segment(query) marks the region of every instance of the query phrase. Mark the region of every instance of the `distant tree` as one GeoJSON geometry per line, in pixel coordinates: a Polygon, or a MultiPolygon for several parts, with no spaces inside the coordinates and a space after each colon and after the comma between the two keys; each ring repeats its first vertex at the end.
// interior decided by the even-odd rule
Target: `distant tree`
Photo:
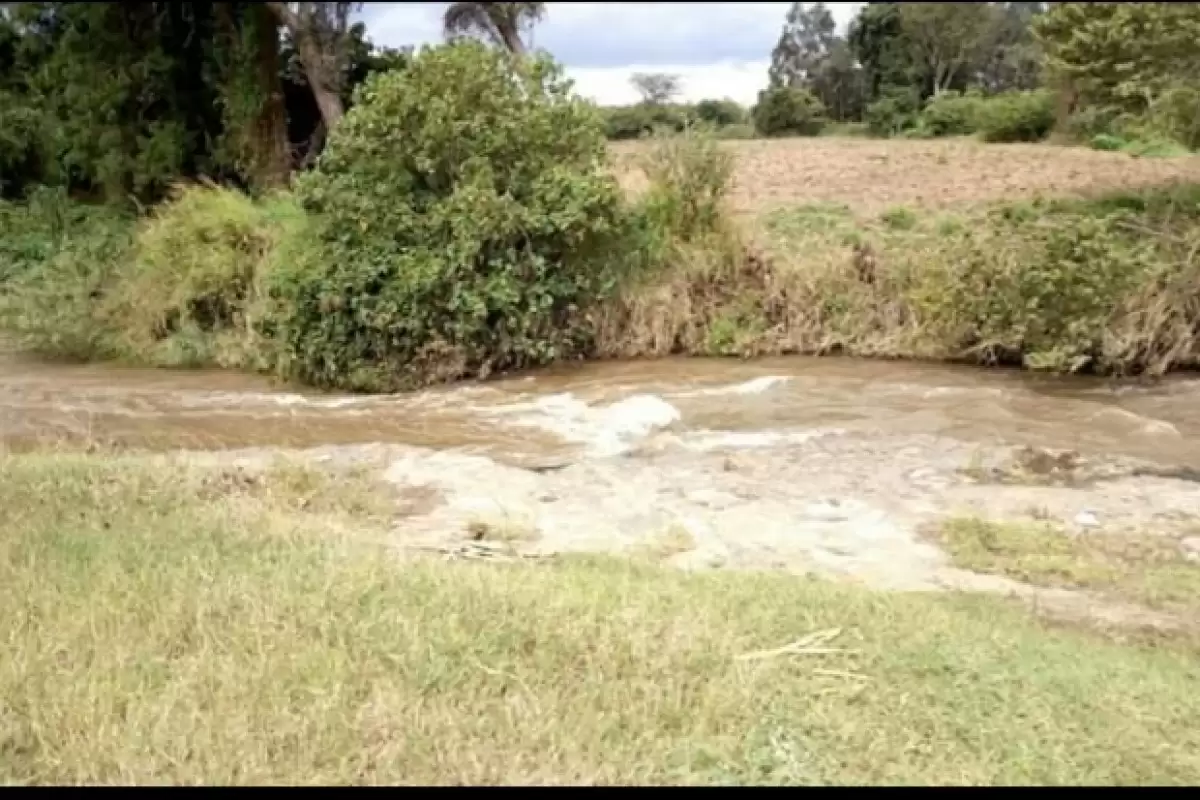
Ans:
{"type": "Polygon", "coordinates": [[[630,77],[630,82],[642,97],[642,102],[648,105],[663,105],[669,102],[681,92],[681,81],[679,76],[662,73],[635,73],[630,77]]]}
{"type": "Polygon", "coordinates": [[[848,42],[838,37],[833,43],[830,51],[809,82],[809,89],[823,103],[832,119],[842,121],[861,119],[867,100],[865,73],[858,63],[848,42]]]}
{"type": "Polygon", "coordinates": [[[444,13],[443,20],[444,36],[451,40],[462,37],[481,38],[518,56],[524,55],[527,49],[521,36],[543,18],[546,12],[545,3],[536,2],[455,2],[449,4],[444,13]]]}
{"type": "Polygon", "coordinates": [[[1007,2],[996,4],[999,8],[994,27],[978,77],[981,88],[990,93],[1031,90],[1041,84],[1043,56],[1040,45],[1033,35],[1032,26],[1035,19],[1045,11],[1047,4],[1040,2],[1007,2]]]}
{"type": "Polygon", "coordinates": [[[696,118],[720,127],[744,123],[747,117],[747,112],[740,104],[730,99],[707,99],[696,103],[694,111],[696,118]]]}
{"type": "Polygon", "coordinates": [[[1070,82],[1084,101],[1094,104],[1120,106],[1132,111],[1144,110],[1161,93],[1174,86],[1200,83],[1200,5],[1189,3],[1052,3],[1048,11],[1034,21],[1033,29],[1037,39],[1044,46],[1048,68],[1070,82]]]}
{"type": "Polygon", "coordinates": [[[860,119],[865,104],[864,89],[864,73],[847,41],[837,35],[835,20],[825,3],[808,4],[796,2],[789,10],[779,39],[772,53],[772,61],[769,73],[769,87],[789,87],[806,89],[819,99],[835,120],[860,119]]]}
{"type": "Polygon", "coordinates": [[[863,70],[863,80],[867,98],[873,100],[879,97],[884,87],[910,85],[915,81],[912,54],[903,36],[900,15],[901,2],[867,2],[849,27],[847,38],[852,53],[863,70]]]}
{"type": "Polygon", "coordinates": [[[822,2],[808,4],[794,2],[788,12],[782,33],[772,53],[772,62],[769,72],[770,87],[799,86],[806,87],[829,56],[836,40],[836,23],[830,11],[822,2]]]}
{"type": "Polygon", "coordinates": [[[899,9],[900,33],[911,55],[911,64],[919,71],[923,95],[935,95],[953,88],[961,88],[985,59],[999,18],[999,9],[991,3],[950,2],[946,3],[901,3],[899,9]]]}

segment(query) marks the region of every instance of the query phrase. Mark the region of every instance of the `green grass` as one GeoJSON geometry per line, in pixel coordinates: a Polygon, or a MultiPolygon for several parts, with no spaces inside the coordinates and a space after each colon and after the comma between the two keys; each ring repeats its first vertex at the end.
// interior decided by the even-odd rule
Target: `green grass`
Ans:
{"type": "Polygon", "coordinates": [[[941,525],[935,537],[959,566],[973,571],[1000,574],[1037,585],[1094,590],[1120,599],[1179,614],[1185,619],[1200,620],[1200,564],[1188,561],[1177,539],[1165,535],[1141,536],[1113,533],[1094,533],[1071,537],[1059,526],[1048,523],[997,523],[974,519],[956,519],[941,525]]]}
{"type": "Polygon", "coordinates": [[[1026,613],[996,599],[875,593],[776,574],[687,574],[626,561],[586,557],[549,565],[482,565],[403,560],[383,546],[389,495],[363,475],[330,480],[300,468],[277,468],[264,475],[90,456],[28,455],[0,457],[0,766],[3,783],[630,783],[1185,784],[1200,781],[1200,665],[1180,651],[1120,645],[1082,631],[1048,630],[1026,613]],[[843,632],[830,643],[846,652],[738,659],[832,627],[843,632]]]}

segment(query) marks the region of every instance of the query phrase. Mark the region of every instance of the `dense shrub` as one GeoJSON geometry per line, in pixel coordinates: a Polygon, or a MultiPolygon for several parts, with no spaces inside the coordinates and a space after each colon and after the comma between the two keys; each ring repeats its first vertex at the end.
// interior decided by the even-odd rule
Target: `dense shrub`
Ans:
{"type": "Polygon", "coordinates": [[[1122,133],[1127,116],[1117,108],[1091,106],[1077,110],[1064,120],[1058,132],[1068,140],[1074,142],[1089,142],[1098,137],[1110,137],[1123,138],[1122,133]]]}
{"type": "Polygon", "coordinates": [[[816,96],[806,90],[792,87],[776,87],[763,90],[753,111],[753,119],[757,132],[763,136],[815,136],[819,134],[827,122],[824,106],[816,96]]]}
{"type": "Polygon", "coordinates": [[[877,100],[868,105],[865,111],[865,119],[869,133],[874,136],[887,137],[895,136],[906,130],[913,128],[917,125],[920,117],[920,99],[916,91],[906,87],[885,87],[877,100]]]}
{"type": "Polygon", "coordinates": [[[626,140],[642,138],[660,130],[675,132],[681,131],[689,120],[689,110],[687,106],[673,105],[655,105],[642,103],[638,105],[610,107],[603,110],[605,133],[609,140],[626,140]]]}
{"type": "Polygon", "coordinates": [[[616,243],[625,231],[621,193],[607,169],[603,125],[593,106],[573,96],[559,69],[544,59],[522,63],[476,42],[423,49],[406,72],[375,75],[358,91],[356,104],[333,132],[316,170],[297,181],[297,197],[316,216],[314,234],[321,246],[317,256],[281,273],[276,285],[285,315],[280,331],[286,373],[318,385],[368,389],[393,389],[543,363],[583,353],[587,346],[586,310],[595,297],[611,287],[622,254],[616,243]]]}
{"type": "Polygon", "coordinates": [[[920,126],[935,137],[969,135],[977,131],[981,103],[985,102],[981,96],[974,94],[963,95],[956,92],[945,92],[930,98],[920,115],[920,126]]]}
{"type": "Polygon", "coordinates": [[[39,187],[28,195],[24,202],[0,201],[0,288],[7,281],[43,266],[62,249],[103,238],[115,230],[123,230],[132,222],[130,217],[110,207],[72,202],[63,190],[39,187]]]}
{"type": "Polygon", "coordinates": [[[722,100],[710,100],[699,101],[694,108],[694,115],[696,119],[709,123],[719,128],[747,123],[748,115],[745,109],[735,101],[726,99],[722,100]]]}
{"type": "Polygon", "coordinates": [[[104,300],[102,313],[112,337],[112,349],[130,360],[162,366],[215,366],[261,369],[272,365],[270,342],[262,337],[264,326],[269,324],[264,285],[279,256],[305,226],[304,215],[289,196],[279,195],[256,201],[236,190],[198,184],[176,189],[172,197],[139,225],[131,251],[104,300]]]}
{"type": "Polygon", "coordinates": [[[1113,371],[1160,367],[1158,350],[1170,351],[1181,332],[1192,346],[1200,320],[1193,309],[1191,322],[1180,326],[1182,314],[1162,314],[1163,328],[1154,328],[1157,305],[1174,301],[1161,292],[1160,281],[1190,273],[1193,284],[1196,278],[1195,266],[1169,249],[1173,236],[1144,236],[1145,226],[1157,224],[1145,210],[1097,207],[1086,212],[1028,209],[1028,213],[993,214],[987,224],[964,228],[934,253],[923,253],[914,296],[920,327],[948,353],[971,355],[983,361],[1020,362],[1027,367],[1071,372],[1084,368],[1113,371]],[[1139,293],[1154,286],[1160,289],[1154,296],[1139,298],[1139,293]]]}
{"type": "Polygon", "coordinates": [[[79,359],[107,356],[106,329],[98,306],[104,292],[127,259],[133,231],[133,219],[108,207],[71,202],[62,191],[46,189],[32,193],[25,204],[0,204],[0,324],[19,346],[46,356],[79,359]]]}
{"type": "Polygon", "coordinates": [[[1200,89],[1190,85],[1177,85],[1163,92],[1150,106],[1146,122],[1147,134],[1140,138],[1175,141],[1188,150],[1196,150],[1200,145],[1200,89]]]}
{"type": "MultiPolygon", "coordinates": [[[[55,206],[47,228],[60,227],[65,232],[37,255],[42,259],[5,284],[2,321],[29,349],[52,355],[82,358],[112,357],[154,366],[214,366],[264,368],[271,363],[270,343],[263,336],[267,311],[261,288],[266,273],[304,227],[302,213],[285,195],[256,202],[234,190],[208,186],[193,186],[175,190],[174,196],[140,224],[106,209],[67,203],[55,206]]],[[[47,214],[45,200],[26,207],[47,214]]]]}
{"type": "Polygon", "coordinates": [[[684,243],[691,243],[721,228],[725,218],[724,202],[732,180],[734,165],[732,155],[721,147],[711,131],[703,128],[689,128],[681,135],[661,136],[642,160],[642,165],[650,184],[639,208],[649,219],[651,229],[684,243]]]}
{"type": "Polygon", "coordinates": [[[978,124],[981,137],[988,142],[1036,142],[1045,139],[1055,124],[1055,113],[1053,97],[1049,92],[1039,91],[1005,93],[989,98],[980,106],[978,124]]]}

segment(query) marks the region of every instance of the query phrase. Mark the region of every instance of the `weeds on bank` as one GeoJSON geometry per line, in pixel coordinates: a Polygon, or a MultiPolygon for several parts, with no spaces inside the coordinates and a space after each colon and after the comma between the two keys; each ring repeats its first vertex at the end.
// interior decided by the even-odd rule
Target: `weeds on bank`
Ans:
{"type": "MultiPolygon", "coordinates": [[[[858,220],[844,207],[817,205],[782,210],[757,221],[736,220],[725,205],[732,178],[730,155],[702,128],[659,137],[646,158],[643,192],[625,199],[604,164],[605,144],[596,111],[572,96],[553,65],[538,61],[519,68],[485,48],[464,45],[428,51],[406,72],[379,78],[368,101],[357,104],[316,170],[298,182],[296,193],[252,201],[228,188],[189,186],[135,227],[125,220],[87,223],[44,203],[45,241],[16,237],[0,274],[0,324],[31,350],[80,358],[111,358],[167,366],[210,365],[254,369],[334,389],[389,391],[579,358],[827,353],[1020,365],[1033,369],[1157,374],[1200,363],[1200,198],[1192,186],[1074,201],[1016,203],[931,217],[897,206],[874,220],[858,220]],[[445,116],[430,111],[452,84],[445,116]]],[[[0,225],[20,226],[21,213],[5,206],[0,225]]]]}
{"type": "Polygon", "coordinates": [[[1047,630],[1025,613],[995,598],[885,594],[773,574],[688,574],[605,558],[569,558],[550,565],[484,565],[418,561],[400,564],[373,543],[374,519],[340,503],[357,482],[266,471],[252,487],[235,471],[160,460],[34,454],[0,459],[0,734],[0,781],[11,783],[638,783],[1189,784],[1200,778],[1199,678],[1193,660],[1171,650],[1119,645],[1079,632],[1047,630]],[[843,633],[825,652],[792,652],[780,646],[835,627],[843,633]],[[315,487],[328,500],[320,517],[303,510],[315,487]]]}
{"type": "Polygon", "coordinates": [[[1152,534],[1134,535],[1127,532],[1087,532],[1075,535],[1050,522],[1002,523],[971,519],[955,519],[940,525],[934,535],[958,566],[974,571],[999,574],[1036,585],[1097,591],[1122,600],[1177,614],[1184,619],[1200,619],[1200,563],[1190,560],[1178,537],[1152,534]]]}

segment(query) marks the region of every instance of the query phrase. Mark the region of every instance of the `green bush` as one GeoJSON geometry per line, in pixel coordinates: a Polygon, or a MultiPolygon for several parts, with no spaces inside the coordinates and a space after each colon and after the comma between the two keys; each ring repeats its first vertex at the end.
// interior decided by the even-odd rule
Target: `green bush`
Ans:
{"type": "Polygon", "coordinates": [[[1055,121],[1054,101],[1052,95],[1045,91],[1007,93],[988,98],[980,107],[978,121],[979,132],[984,141],[996,143],[1009,142],[1036,142],[1045,139],[1053,128],[1055,121]]]}
{"type": "Polygon", "coordinates": [[[748,118],[746,110],[738,103],[730,99],[716,100],[702,100],[696,104],[693,112],[696,119],[709,123],[719,128],[745,124],[748,118]]]}
{"type": "Polygon", "coordinates": [[[753,111],[753,119],[756,130],[761,136],[818,136],[827,122],[825,108],[819,99],[807,90],[790,87],[776,87],[763,90],[753,111]]]}
{"type": "Polygon", "coordinates": [[[20,95],[0,90],[0,197],[13,197],[19,195],[30,179],[37,172],[36,168],[39,158],[39,128],[41,120],[36,110],[20,95]]]}
{"type": "Polygon", "coordinates": [[[589,304],[615,283],[627,227],[620,189],[607,170],[603,123],[593,106],[573,95],[560,70],[544,58],[522,63],[477,42],[464,42],[422,50],[406,71],[374,75],[357,91],[356,104],[335,129],[316,169],[297,180],[297,196],[315,217],[313,233],[321,249],[302,264],[277,274],[283,373],[317,385],[390,390],[550,362],[586,352],[589,336],[586,315],[589,304]]]}
{"type": "Polygon", "coordinates": [[[132,239],[133,219],[111,208],[71,202],[62,191],[45,189],[32,193],[25,204],[0,204],[0,325],[22,348],[45,356],[85,360],[108,355],[105,324],[98,307],[104,292],[127,259],[132,239]]]}
{"type": "Polygon", "coordinates": [[[756,131],[752,124],[735,124],[719,128],[716,132],[716,136],[721,139],[728,140],[743,140],[754,139],[756,136],[756,131]]]}
{"type": "Polygon", "coordinates": [[[920,99],[916,91],[907,87],[885,87],[877,100],[868,105],[865,111],[865,119],[868,131],[871,135],[881,137],[893,137],[916,126],[920,118],[920,99]]]}
{"type": "Polygon", "coordinates": [[[307,222],[293,199],[283,194],[257,201],[233,189],[204,185],[183,187],[139,225],[130,254],[104,299],[102,315],[112,333],[112,349],[127,360],[159,366],[211,366],[263,369],[272,365],[270,346],[262,334],[269,323],[264,286],[280,255],[307,222]]]}
{"type": "Polygon", "coordinates": [[[4,284],[0,322],[29,350],[49,355],[84,359],[115,358],[155,366],[217,366],[259,369],[271,365],[267,308],[261,287],[276,258],[291,258],[290,244],[303,228],[304,218],[296,204],[284,195],[257,202],[234,190],[205,186],[185,187],[140,223],[104,207],[95,208],[38,197],[25,207],[26,217],[45,220],[45,228],[63,231],[35,256],[40,259],[4,284]]]}
{"type": "Polygon", "coordinates": [[[724,201],[732,180],[734,165],[733,156],[721,147],[712,131],[701,128],[688,128],[682,135],[661,135],[641,162],[650,186],[642,200],[641,209],[648,217],[653,231],[660,232],[684,243],[693,242],[719,229],[725,219],[724,201]]]}
{"type": "Polygon", "coordinates": [[[920,114],[920,124],[931,136],[938,137],[969,135],[975,133],[978,127],[979,115],[981,103],[985,102],[981,96],[973,94],[962,95],[956,92],[945,92],[930,99],[920,114]]]}
{"type": "Polygon", "coordinates": [[[103,237],[113,229],[126,227],[130,221],[129,217],[110,207],[93,205],[71,201],[62,189],[38,187],[22,202],[0,201],[0,288],[7,281],[44,266],[59,252],[78,243],[103,237]]]}
{"type": "Polygon", "coordinates": [[[1099,137],[1125,138],[1123,134],[1127,116],[1118,109],[1095,106],[1078,109],[1064,120],[1060,133],[1072,142],[1090,142],[1099,137]]]}
{"type": "Polygon", "coordinates": [[[1131,211],[1116,210],[1100,216],[1063,210],[1057,213],[1032,212],[1032,216],[1011,213],[993,216],[991,223],[962,230],[937,256],[925,254],[915,297],[922,327],[951,352],[970,354],[984,361],[1019,362],[1030,368],[1072,372],[1082,369],[1122,367],[1106,357],[1109,333],[1127,298],[1164,262],[1154,238],[1130,234],[1131,211]]]}
{"type": "Polygon", "coordinates": [[[630,106],[609,107],[603,110],[606,137],[614,141],[637,139],[650,135],[659,130],[678,132],[682,130],[689,120],[689,110],[686,106],[637,104],[630,106]]]}
{"type": "Polygon", "coordinates": [[[1128,145],[1128,142],[1122,138],[1113,134],[1101,133],[1092,137],[1089,143],[1092,149],[1111,152],[1120,151],[1128,145]]]}
{"type": "Polygon", "coordinates": [[[1171,86],[1159,95],[1150,106],[1142,123],[1139,138],[1160,143],[1175,142],[1182,148],[1190,151],[1200,148],[1200,90],[1186,84],[1171,86]]]}

